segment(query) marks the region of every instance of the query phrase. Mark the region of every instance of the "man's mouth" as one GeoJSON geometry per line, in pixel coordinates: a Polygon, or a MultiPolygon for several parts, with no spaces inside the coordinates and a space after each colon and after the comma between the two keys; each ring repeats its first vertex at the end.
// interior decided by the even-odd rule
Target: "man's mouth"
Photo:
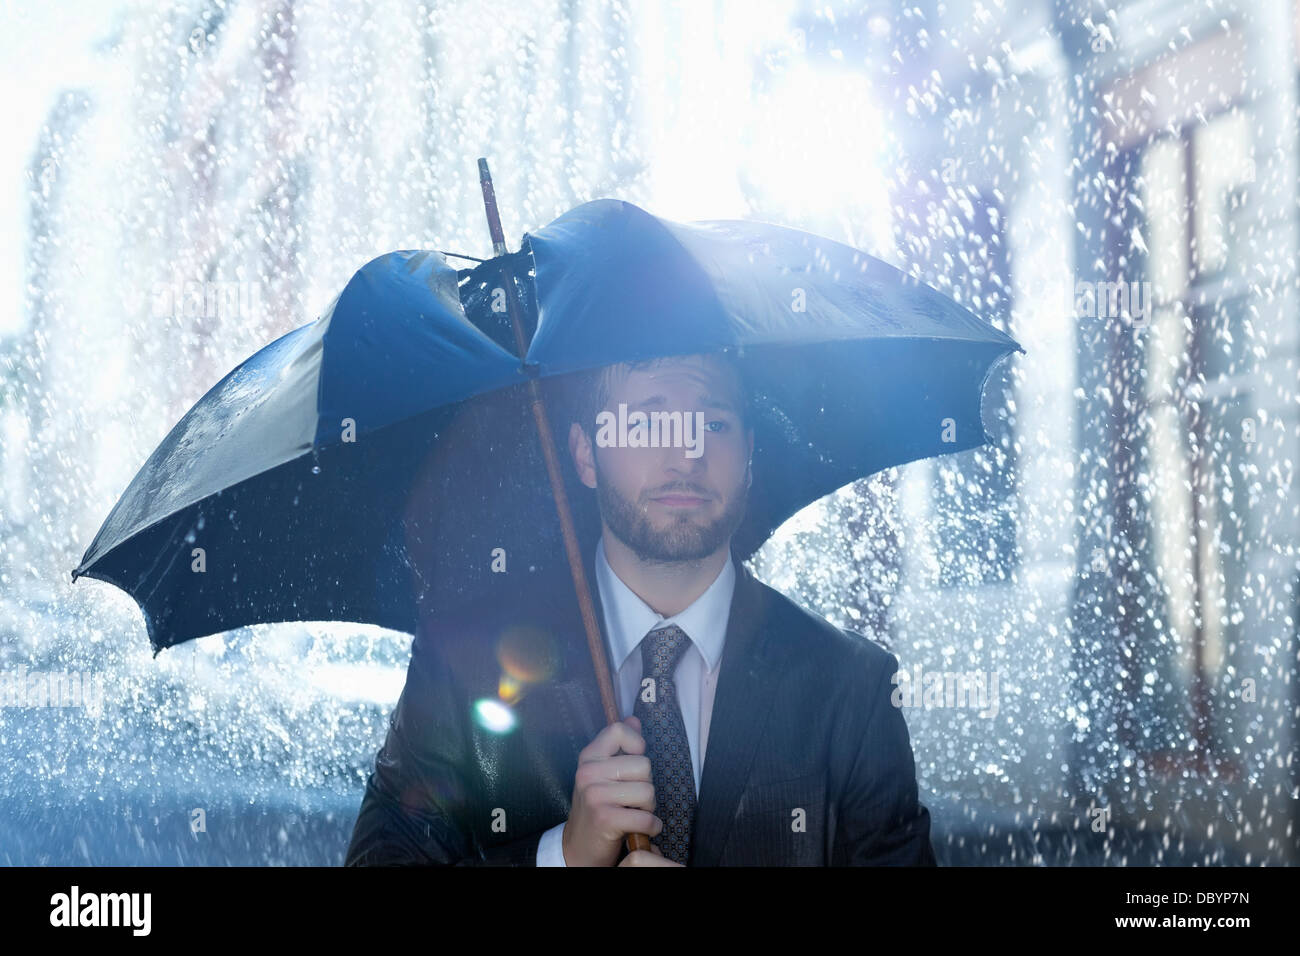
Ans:
{"type": "Polygon", "coordinates": [[[706,503],[708,499],[698,496],[678,494],[662,496],[652,498],[651,500],[670,507],[697,507],[706,503]]]}

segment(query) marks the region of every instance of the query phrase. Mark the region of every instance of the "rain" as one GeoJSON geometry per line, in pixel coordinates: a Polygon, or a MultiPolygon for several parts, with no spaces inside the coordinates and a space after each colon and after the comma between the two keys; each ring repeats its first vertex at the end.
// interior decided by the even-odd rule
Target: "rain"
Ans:
{"type": "MultiPolygon", "coordinates": [[[[1290,4],[974,0],[692,3],[388,0],[116,0],[4,9],[7,136],[0,171],[5,300],[0,308],[0,863],[11,865],[340,865],[411,657],[411,634],[374,625],[325,620],[255,623],[153,651],[137,602],[107,582],[70,576],[133,477],[185,413],[249,355],[328,312],[357,270],[393,250],[440,250],[457,270],[493,255],[475,159],[489,158],[507,246],[587,201],[617,197],[672,221],[751,220],[802,229],[873,255],[949,297],[1024,347],[993,365],[982,387],[984,444],[860,477],[789,518],[751,558],[755,576],[832,624],[871,638],[899,659],[899,693],[939,865],[1275,866],[1299,863],[1297,737],[1300,727],[1300,371],[1300,221],[1293,215],[1300,176],[1300,24],[1290,4]]],[[[253,379],[230,382],[229,401],[259,394],[253,379]]]]}

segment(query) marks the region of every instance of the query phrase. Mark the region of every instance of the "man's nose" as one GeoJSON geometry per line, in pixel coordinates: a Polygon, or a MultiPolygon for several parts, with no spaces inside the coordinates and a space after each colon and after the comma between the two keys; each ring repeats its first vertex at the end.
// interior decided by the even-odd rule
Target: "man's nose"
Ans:
{"type": "Polygon", "coordinates": [[[701,438],[697,447],[693,449],[683,443],[682,447],[669,447],[665,449],[666,457],[665,468],[670,471],[684,475],[703,473],[707,467],[707,444],[701,438]]]}

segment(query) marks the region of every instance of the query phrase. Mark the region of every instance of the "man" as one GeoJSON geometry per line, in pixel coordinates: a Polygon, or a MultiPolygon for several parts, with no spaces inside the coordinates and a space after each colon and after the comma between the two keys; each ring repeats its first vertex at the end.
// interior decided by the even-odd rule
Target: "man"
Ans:
{"type": "Polygon", "coordinates": [[[752,577],[731,551],[731,538],[743,518],[752,476],[753,429],[742,374],[721,355],[699,355],[610,367],[593,377],[568,432],[570,454],[580,480],[597,494],[601,539],[584,556],[623,719],[606,727],[570,578],[526,582],[513,600],[492,601],[447,614],[415,636],[407,682],[371,774],[346,859],[347,864],[655,865],[934,865],[927,810],[918,803],[913,757],[902,712],[890,703],[897,659],[861,635],[836,628],[752,577]],[[647,431],[613,440],[597,415],[603,410],[622,422],[635,411],[681,412],[681,421],[704,422],[703,441],[690,446],[690,429],[674,433],[675,442],[647,441],[647,431]],[[653,849],[625,853],[624,834],[649,834],[653,849]]]}

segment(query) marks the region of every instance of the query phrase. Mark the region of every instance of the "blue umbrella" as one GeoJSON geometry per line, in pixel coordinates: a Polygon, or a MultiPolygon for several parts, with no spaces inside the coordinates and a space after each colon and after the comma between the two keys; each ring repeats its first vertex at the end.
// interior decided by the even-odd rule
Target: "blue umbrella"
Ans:
{"type": "MultiPolygon", "coordinates": [[[[744,221],[672,222],[615,199],[582,204],[525,238],[515,254],[496,241],[496,257],[459,273],[436,251],[397,251],[378,257],[359,270],[320,318],[277,339],[233,369],[192,407],[145,462],[105,521],[72,575],[102,579],[126,591],[141,606],[153,650],[256,622],[344,619],[415,633],[423,609],[511,593],[492,560],[504,552],[511,573],[541,573],[565,563],[566,551],[529,401],[531,382],[553,382],[566,373],[655,357],[730,350],[742,362],[755,404],[754,482],[744,523],[733,538],[733,551],[747,559],[791,514],[847,483],[893,465],[979,446],[987,440],[980,420],[981,390],[993,365],[1020,345],[951,300],[880,260],[832,240],[772,224],[744,221]],[[517,335],[501,306],[503,297],[522,320],[517,335]]],[[[595,501],[570,468],[565,478],[579,537],[590,543],[600,526],[595,501]]]]}

